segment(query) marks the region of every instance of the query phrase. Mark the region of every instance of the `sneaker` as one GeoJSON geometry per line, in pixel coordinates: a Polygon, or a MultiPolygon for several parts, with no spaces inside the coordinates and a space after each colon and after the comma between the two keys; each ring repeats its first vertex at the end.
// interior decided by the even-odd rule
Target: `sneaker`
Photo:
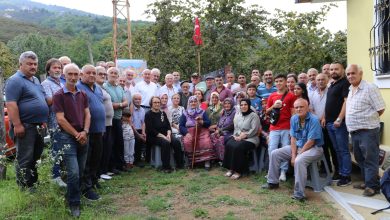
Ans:
{"type": "Polygon", "coordinates": [[[306,201],[306,197],[298,197],[294,195],[290,197],[292,198],[291,199],[301,202],[305,202],[306,201]]]}
{"type": "Polygon", "coordinates": [[[89,190],[83,194],[85,198],[91,201],[96,201],[100,199],[100,196],[92,190],[89,190]]]}
{"type": "Polygon", "coordinates": [[[281,171],[280,175],[279,180],[285,182],[286,180],[286,172],[285,171],[281,171]]]}
{"type": "Polygon", "coordinates": [[[67,184],[60,178],[62,177],[57,177],[53,179],[52,178],[52,182],[60,187],[65,187],[63,188],[67,187],[67,184]]]}
{"type": "Polygon", "coordinates": [[[267,183],[263,185],[260,187],[263,189],[275,189],[279,188],[279,184],[267,183]]]}
{"type": "Polygon", "coordinates": [[[365,190],[366,189],[366,185],[363,183],[359,184],[354,184],[353,187],[354,189],[358,189],[365,190]]]}
{"type": "Polygon", "coordinates": [[[332,176],[332,181],[337,182],[341,179],[341,177],[338,173],[334,173],[333,178],[332,176]]]}
{"type": "Polygon", "coordinates": [[[337,182],[337,186],[344,187],[350,185],[352,183],[351,178],[350,176],[341,176],[341,179],[337,182]]]}
{"type": "Polygon", "coordinates": [[[371,189],[373,188],[366,187],[363,193],[363,196],[370,197],[374,196],[374,195],[379,193],[379,190],[371,189]]]}
{"type": "Polygon", "coordinates": [[[100,178],[104,180],[109,180],[113,178],[109,175],[105,174],[101,174],[100,177],[100,178]]]}
{"type": "Polygon", "coordinates": [[[76,218],[80,217],[80,206],[76,205],[71,205],[70,208],[70,213],[72,217],[78,217],[76,218]]]}

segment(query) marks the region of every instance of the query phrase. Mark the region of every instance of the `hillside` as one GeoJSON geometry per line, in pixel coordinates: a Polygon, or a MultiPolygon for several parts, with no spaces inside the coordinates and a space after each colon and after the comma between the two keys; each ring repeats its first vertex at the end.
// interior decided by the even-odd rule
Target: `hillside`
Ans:
{"type": "MultiPolygon", "coordinates": [[[[7,20],[2,20],[0,27],[0,40],[7,41],[21,33],[26,33],[25,29],[43,33],[50,33],[47,29],[52,29],[55,36],[63,35],[76,36],[80,33],[85,32],[90,34],[94,41],[99,41],[108,35],[112,30],[112,18],[81,11],[58,6],[52,6],[34,2],[27,0],[0,0],[0,17],[7,20]],[[30,28],[28,23],[29,23],[33,24],[30,28]],[[62,32],[64,34],[57,34],[62,32]]],[[[150,22],[140,21],[132,21],[132,28],[136,29],[138,27],[150,24],[150,22]]],[[[123,21],[118,21],[123,23],[123,21]]]]}
{"type": "Polygon", "coordinates": [[[7,43],[8,41],[21,34],[34,33],[39,33],[43,35],[48,35],[61,39],[66,39],[71,37],[62,33],[62,32],[46,28],[40,27],[38,25],[34,25],[34,24],[17,21],[10,19],[2,17],[0,17],[0,41],[7,43]]]}

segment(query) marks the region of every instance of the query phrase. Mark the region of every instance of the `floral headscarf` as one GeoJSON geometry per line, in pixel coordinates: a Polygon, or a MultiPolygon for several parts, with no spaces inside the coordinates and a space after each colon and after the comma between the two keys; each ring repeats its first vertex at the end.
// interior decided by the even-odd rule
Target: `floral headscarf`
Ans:
{"type": "Polygon", "coordinates": [[[160,95],[160,102],[162,98],[165,94],[167,97],[167,102],[164,106],[161,102],[160,109],[161,107],[161,110],[165,111],[166,110],[168,106],[167,105],[169,97],[168,94],[164,93],[160,95]]]}
{"type": "Polygon", "coordinates": [[[204,112],[204,110],[200,109],[199,106],[199,100],[198,102],[196,95],[189,97],[187,105],[187,108],[184,114],[186,116],[187,120],[186,125],[187,127],[194,126],[195,126],[195,118],[199,116],[202,116],[204,112]],[[191,108],[190,102],[195,101],[197,102],[197,104],[195,108],[191,108]]]}

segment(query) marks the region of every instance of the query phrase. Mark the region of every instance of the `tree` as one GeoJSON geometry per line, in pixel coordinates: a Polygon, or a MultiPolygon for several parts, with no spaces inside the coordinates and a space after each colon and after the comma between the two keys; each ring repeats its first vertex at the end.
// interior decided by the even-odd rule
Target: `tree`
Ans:
{"type": "Polygon", "coordinates": [[[243,0],[203,0],[199,1],[191,0],[162,0],[149,5],[149,9],[146,13],[156,18],[156,22],[150,26],[139,30],[134,37],[134,51],[135,57],[141,57],[147,60],[149,66],[155,66],[161,69],[163,73],[170,72],[174,70],[181,71],[185,76],[189,76],[193,72],[197,71],[196,48],[192,40],[194,24],[194,19],[197,15],[201,21],[202,36],[204,44],[201,48],[201,57],[202,67],[201,72],[204,73],[222,68],[229,62],[234,66],[239,66],[242,60],[247,58],[246,51],[256,44],[258,38],[262,36],[265,26],[265,16],[267,13],[258,6],[251,6],[247,8],[243,6],[243,0]]]}
{"type": "Polygon", "coordinates": [[[45,36],[38,33],[31,33],[26,35],[19,35],[12,40],[8,42],[7,46],[10,48],[13,53],[18,55],[26,51],[33,51],[37,54],[38,58],[38,63],[39,67],[38,74],[44,74],[45,72],[44,68],[47,60],[54,57],[58,58],[63,55],[64,51],[64,46],[63,42],[53,37],[49,36],[45,36]]]}
{"type": "Polygon", "coordinates": [[[17,63],[16,59],[9,48],[2,42],[0,42],[0,68],[2,68],[2,77],[7,78],[13,74],[17,68],[17,63]]]}
{"type": "Polygon", "coordinates": [[[346,59],[346,46],[342,32],[333,36],[329,31],[318,26],[325,20],[326,13],[330,10],[331,6],[323,6],[320,11],[307,13],[285,12],[278,9],[276,16],[270,20],[271,34],[265,35],[263,46],[257,47],[258,51],[255,56],[259,59],[251,59],[255,61],[249,65],[256,65],[263,70],[270,69],[282,73],[294,72],[298,73],[303,71],[306,72],[308,68],[312,67],[319,68],[325,63],[329,63],[335,59],[346,59]]]}

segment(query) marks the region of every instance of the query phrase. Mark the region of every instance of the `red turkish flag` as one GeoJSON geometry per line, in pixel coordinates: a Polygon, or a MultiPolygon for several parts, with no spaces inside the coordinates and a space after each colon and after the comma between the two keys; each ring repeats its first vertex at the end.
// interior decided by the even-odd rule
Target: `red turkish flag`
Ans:
{"type": "Polygon", "coordinates": [[[202,39],[201,38],[200,24],[199,21],[198,17],[196,17],[195,22],[194,32],[193,39],[196,45],[202,45],[203,43],[202,39]]]}

